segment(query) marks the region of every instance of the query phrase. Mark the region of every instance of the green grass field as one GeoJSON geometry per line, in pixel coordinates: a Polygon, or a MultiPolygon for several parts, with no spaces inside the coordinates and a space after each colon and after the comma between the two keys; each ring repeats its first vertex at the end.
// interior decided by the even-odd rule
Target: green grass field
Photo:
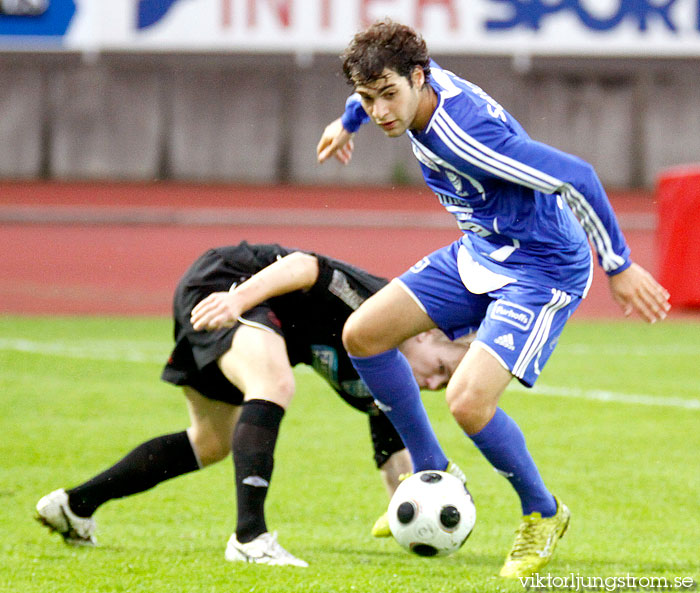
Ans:
{"type": "MultiPolygon", "coordinates": [[[[466,470],[479,513],[474,533],[463,549],[448,558],[429,559],[410,556],[390,540],[372,540],[368,531],[388,501],[373,464],[366,420],[336,397],[310,370],[298,369],[298,393],[283,423],[267,510],[269,524],[285,547],[310,563],[309,569],[228,564],[222,554],[234,524],[234,493],[231,461],[162,484],[147,493],[105,504],[97,513],[99,548],[72,549],[33,520],[35,502],[49,491],[84,481],[148,438],[187,427],[187,411],[179,391],[158,378],[171,344],[168,319],[38,318],[0,317],[0,509],[1,550],[0,589],[3,593],[119,592],[170,593],[276,592],[456,593],[524,590],[522,584],[504,582],[495,576],[511,543],[520,516],[517,500],[507,481],[495,474],[450,418],[441,394],[426,393],[424,400],[446,452],[466,470]]],[[[552,575],[609,578],[615,576],[664,577],[671,587],[681,578],[700,583],[700,323],[667,322],[653,326],[632,322],[576,322],[569,325],[535,392],[512,386],[501,405],[519,422],[548,485],[573,510],[572,524],[546,571],[552,575]]]]}

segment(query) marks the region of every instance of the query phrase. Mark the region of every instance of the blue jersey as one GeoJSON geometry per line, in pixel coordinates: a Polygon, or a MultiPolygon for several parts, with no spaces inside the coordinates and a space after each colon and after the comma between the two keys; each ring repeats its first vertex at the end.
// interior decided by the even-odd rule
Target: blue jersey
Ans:
{"type": "MultiPolygon", "coordinates": [[[[578,295],[585,295],[591,279],[590,243],[595,247],[601,267],[610,275],[621,272],[630,265],[629,250],[605,192],[591,165],[578,158],[531,139],[516,120],[478,86],[460,78],[432,62],[428,81],[438,96],[437,106],[427,126],[421,132],[408,131],[414,153],[420,164],[425,181],[464,232],[462,242],[474,260],[492,271],[517,281],[544,284],[578,295]]],[[[346,130],[353,132],[370,119],[362,108],[358,94],[348,98],[342,120],[346,130]]]]}

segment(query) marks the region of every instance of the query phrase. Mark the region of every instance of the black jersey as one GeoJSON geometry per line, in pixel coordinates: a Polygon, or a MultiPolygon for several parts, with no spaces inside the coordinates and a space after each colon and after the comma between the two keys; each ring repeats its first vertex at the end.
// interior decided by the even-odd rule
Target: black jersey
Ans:
{"type": "MultiPolygon", "coordinates": [[[[266,327],[284,337],[291,365],[307,364],[325,379],[347,403],[369,415],[377,463],[404,447],[387,419],[378,409],[369,391],[359,377],[342,345],[342,329],[349,315],[366,299],[387,284],[387,280],[344,262],[308,251],[317,258],[319,270],[317,282],[309,290],[292,292],[268,300],[241,315],[242,322],[266,327]]],[[[237,405],[243,402],[243,394],[223,376],[216,363],[217,359],[230,349],[234,333],[240,325],[213,331],[194,331],[189,320],[191,311],[196,304],[213,292],[228,291],[233,284],[239,284],[277,260],[297,250],[274,244],[250,244],[243,242],[237,245],[211,249],[198,258],[179,282],[174,297],[175,347],[161,377],[172,384],[192,386],[206,397],[237,405]]]]}
{"type": "MultiPolygon", "coordinates": [[[[363,302],[387,283],[386,279],[378,277],[349,264],[314,253],[318,261],[319,273],[317,281],[309,291],[297,291],[271,299],[267,302],[281,324],[280,328],[286,343],[290,361],[293,366],[302,363],[312,366],[350,404],[365,411],[373,403],[373,398],[352,365],[342,345],[342,329],[349,315],[363,302]]],[[[251,245],[250,248],[260,267],[256,271],[293,251],[276,245],[251,245]]],[[[236,249],[219,251],[224,259],[235,255],[236,249]]]]}

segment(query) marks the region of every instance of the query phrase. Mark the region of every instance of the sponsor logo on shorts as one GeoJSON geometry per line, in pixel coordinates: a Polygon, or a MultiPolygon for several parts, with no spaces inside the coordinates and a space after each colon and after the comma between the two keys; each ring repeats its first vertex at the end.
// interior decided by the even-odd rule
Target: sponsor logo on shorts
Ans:
{"type": "Polygon", "coordinates": [[[530,327],[534,318],[534,314],[531,310],[516,304],[503,300],[496,303],[490,315],[492,319],[503,321],[523,330],[528,330],[530,327]]]}

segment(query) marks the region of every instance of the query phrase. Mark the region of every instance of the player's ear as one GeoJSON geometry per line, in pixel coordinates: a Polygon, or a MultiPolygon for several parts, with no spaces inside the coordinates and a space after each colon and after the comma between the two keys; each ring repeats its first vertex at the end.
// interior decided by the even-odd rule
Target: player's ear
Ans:
{"type": "Polygon", "coordinates": [[[421,342],[436,338],[440,334],[444,335],[441,331],[436,328],[433,328],[422,332],[416,335],[415,338],[417,342],[421,342]]]}
{"type": "Polygon", "coordinates": [[[430,330],[428,330],[415,335],[414,338],[418,344],[419,343],[424,341],[428,338],[430,330]]]}
{"type": "Polygon", "coordinates": [[[415,65],[411,73],[411,79],[412,85],[420,89],[422,88],[425,83],[425,73],[421,65],[415,65]]]}

